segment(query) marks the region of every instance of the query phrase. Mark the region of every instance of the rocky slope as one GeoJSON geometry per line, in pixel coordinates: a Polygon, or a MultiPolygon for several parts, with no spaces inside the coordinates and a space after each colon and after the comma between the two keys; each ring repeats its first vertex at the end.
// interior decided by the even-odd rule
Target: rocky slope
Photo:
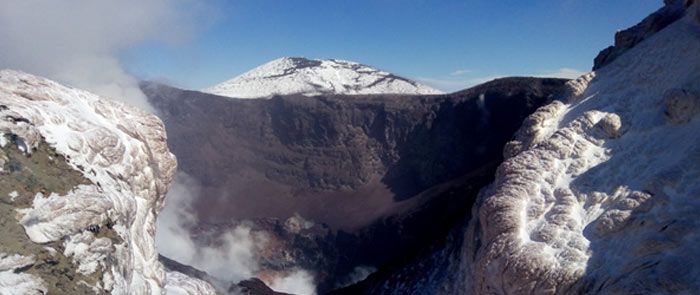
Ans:
{"type": "Polygon", "coordinates": [[[677,293],[698,291],[698,214],[700,191],[700,64],[700,4],[695,4],[686,11],[687,15],[637,45],[600,70],[576,81],[577,92],[564,102],[551,104],[535,113],[522,129],[521,136],[505,150],[510,157],[499,169],[494,185],[485,192],[479,211],[479,238],[481,243],[474,266],[474,290],[480,292],[502,291],[510,293],[552,292],[561,293],[584,292],[617,293],[677,293]]]}
{"type": "Polygon", "coordinates": [[[320,291],[335,288],[359,266],[375,266],[415,254],[432,241],[444,238],[451,227],[466,216],[479,188],[491,181],[503,147],[526,116],[542,105],[551,101],[563,88],[565,79],[510,78],[498,80],[454,94],[438,96],[327,96],[311,98],[302,96],[275,97],[269,100],[233,100],[198,92],[181,90],[157,84],[144,84],[143,89],[164,120],[169,136],[169,145],[178,157],[181,169],[199,184],[193,206],[200,220],[191,229],[193,239],[210,245],[220,235],[244,224],[254,233],[263,231],[270,241],[259,254],[261,277],[297,267],[313,271],[320,291]]]}
{"type": "MultiPolygon", "coordinates": [[[[527,119],[514,140],[508,143],[504,151],[506,158],[499,168],[494,183],[483,190],[474,209],[474,218],[466,224],[456,227],[448,241],[422,257],[375,274],[363,282],[337,292],[341,294],[471,293],[504,294],[579,294],[583,293],[620,294],[689,294],[698,289],[697,230],[700,189],[700,65],[700,3],[685,0],[681,18],[673,14],[664,28],[638,33],[646,37],[600,69],[569,83],[570,96],[540,109],[527,119]]],[[[677,5],[681,2],[667,1],[666,5],[677,5]]]]}
{"type": "Polygon", "coordinates": [[[45,79],[19,72],[2,70],[0,76],[0,232],[0,294],[86,294],[101,293],[124,294],[159,294],[168,285],[197,282],[189,277],[181,277],[177,283],[169,281],[156,253],[154,242],[155,219],[176,167],[175,157],[168,151],[164,127],[157,117],[81,90],[66,87],[45,79]]]}
{"type": "Polygon", "coordinates": [[[684,16],[686,8],[690,5],[692,1],[686,0],[665,0],[662,8],[647,17],[637,25],[627,29],[619,31],[615,34],[615,44],[601,51],[594,60],[593,70],[597,70],[613,61],[618,57],[641,42],[684,16]]]}
{"type": "Polygon", "coordinates": [[[282,95],[299,94],[308,96],[338,94],[440,94],[440,91],[396,75],[354,62],[334,59],[321,60],[296,57],[286,57],[271,61],[234,78],[203,90],[203,92],[235,98],[269,98],[275,95],[282,95]]]}

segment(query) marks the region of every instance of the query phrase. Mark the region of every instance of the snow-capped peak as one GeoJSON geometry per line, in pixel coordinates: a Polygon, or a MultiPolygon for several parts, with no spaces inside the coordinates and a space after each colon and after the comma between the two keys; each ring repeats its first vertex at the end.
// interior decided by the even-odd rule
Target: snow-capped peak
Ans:
{"type": "Polygon", "coordinates": [[[237,98],[268,98],[275,95],[302,94],[308,96],[327,94],[441,94],[442,92],[408,79],[365,65],[350,61],[331,59],[310,59],[298,57],[283,57],[264,64],[230,80],[226,81],[203,90],[208,93],[237,98]]]}

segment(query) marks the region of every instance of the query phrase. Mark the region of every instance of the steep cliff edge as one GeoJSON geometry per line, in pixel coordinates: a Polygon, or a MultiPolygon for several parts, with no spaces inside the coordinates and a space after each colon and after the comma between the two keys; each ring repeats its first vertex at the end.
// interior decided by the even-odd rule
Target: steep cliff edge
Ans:
{"type": "Polygon", "coordinates": [[[305,217],[348,229],[365,225],[368,218],[342,218],[349,213],[340,208],[332,210],[338,217],[313,214],[314,199],[330,198],[335,193],[347,193],[337,197],[342,200],[352,200],[360,197],[352,193],[367,189],[361,194],[364,200],[378,199],[382,202],[393,202],[411,199],[426,189],[468,173],[501,158],[500,147],[509,140],[524,118],[538,107],[552,100],[566,81],[561,79],[508,78],[491,82],[466,91],[440,96],[352,96],[305,97],[299,96],[281,96],[268,100],[236,100],[154,84],[145,84],[143,89],[159,112],[168,130],[170,147],[177,156],[181,169],[199,182],[207,195],[218,196],[219,209],[206,202],[209,221],[226,220],[233,214],[243,219],[272,216],[288,218],[298,213],[305,217]],[[260,207],[261,203],[269,204],[267,208],[260,207]]]}
{"type": "Polygon", "coordinates": [[[265,233],[269,237],[267,245],[260,252],[261,276],[298,267],[313,271],[320,291],[333,289],[359,266],[375,266],[414,255],[435,240],[443,239],[454,223],[466,217],[480,187],[491,181],[503,147],[527,115],[553,99],[561,91],[566,79],[508,78],[493,81],[455,94],[432,96],[281,96],[266,100],[237,100],[154,84],[144,84],[143,89],[159,112],[168,130],[170,147],[177,156],[182,170],[199,183],[193,207],[200,220],[191,229],[193,239],[210,245],[217,237],[245,224],[253,233],[265,233]]]}
{"type": "MultiPolygon", "coordinates": [[[[161,294],[166,284],[166,273],[159,262],[154,243],[155,217],[163,205],[163,199],[176,168],[176,162],[166,145],[165,129],[157,117],[84,91],[63,86],[49,80],[16,71],[4,70],[0,72],[0,149],[0,224],[0,294],[91,294],[96,293],[129,294],[161,294]]],[[[203,283],[187,278],[181,281],[203,283]]]]}

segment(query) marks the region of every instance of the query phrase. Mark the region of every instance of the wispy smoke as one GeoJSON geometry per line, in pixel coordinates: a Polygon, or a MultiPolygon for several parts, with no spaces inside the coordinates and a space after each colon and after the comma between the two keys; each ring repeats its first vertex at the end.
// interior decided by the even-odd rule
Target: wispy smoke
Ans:
{"type": "Polygon", "coordinates": [[[274,278],[270,285],[273,290],[280,292],[294,294],[315,294],[315,288],[313,284],[313,278],[312,274],[304,270],[296,269],[284,277],[280,277],[274,278]]]}
{"type": "MultiPolygon", "coordinates": [[[[191,205],[194,198],[198,195],[197,182],[183,173],[178,173],[168,193],[165,206],[157,221],[156,242],[159,252],[167,257],[207,272],[224,284],[220,287],[226,290],[228,284],[255,277],[260,268],[258,255],[264,248],[268,240],[266,234],[251,231],[249,227],[242,225],[211,239],[216,242],[200,243],[193,240],[190,231],[198,222],[191,205]]],[[[267,283],[276,291],[298,294],[315,294],[315,287],[313,275],[307,271],[298,269],[291,269],[284,274],[273,277],[267,283]]]]}
{"type": "Polygon", "coordinates": [[[198,223],[191,207],[192,198],[197,194],[197,185],[195,181],[183,173],[178,173],[167,195],[165,207],[158,217],[157,223],[156,244],[160,253],[179,262],[199,268],[220,279],[231,282],[235,282],[252,277],[258,267],[255,260],[256,244],[249,228],[240,226],[218,238],[220,245],[198,245],[192,240],[190,229],[198,223]]]}
{"type": "Polygon", "coordinates": [[[366,279],[368,276],[377,271],[377,268],[369,266],[358,266],[354,268],[352,272],[345,277],[340,279],[338,283],[336,284],[336,288],[341,288],[349,286],[359,282],[366,279]]]}
{"type": "Polygon", "coordinates": [[[136,79],[128,74],[118,57],[121,52],[141,43],[154,41],[177,42],[189,38],[199,25],[195,20],[199,14],[207,12],[208,8],[194,0],[152,0],[146,1],[136,0],[103,1],[81,0],[2,0],[0,4],[0,68],[10,68],[48,77],[76,87],[86,89],[101,95],[120,100],[149,111],[153,111],[138,87],[136,79]]]}

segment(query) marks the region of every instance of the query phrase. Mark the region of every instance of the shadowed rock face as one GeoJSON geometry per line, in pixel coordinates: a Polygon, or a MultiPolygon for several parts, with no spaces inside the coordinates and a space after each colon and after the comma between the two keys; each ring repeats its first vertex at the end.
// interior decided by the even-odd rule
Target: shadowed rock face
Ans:
{"type": "MultiPolygon", "coordinates": [[[[520,125],[523,119],[537,108],[551,101],[563,89],[564,79],[509,78],[497,80],[454,94],[433,96],[338,96],[316,97],[291,96],[262,100],[237,100],[154,84],[143,84],[142,88],[165,122],[170,147],[179,160],[181,170],[196,179],[203,186],[193,206],[203,224],[226,224],[233,220],[285,220],[297,214],[317,224],[326,224],[331,231],[323,230],[305,243],[288,243],[301,248],[293,255],[296,265],[317,271],[320,291],[333,289],[335,280],[359,265],[378,265],[412,255],[436,239],[444,238],[451,227],[466,216],[479,188],[491,181],[496,167],[501,161],[503,147],[520,125]],[[312,260],[310,256],[329,257],[324,261],[312,260]]],[[[267,221],[260,224],[261,228],[269,227],[267,221]]]]}
{"type": "MultiPolygon", "coordinates": [[[[277,292],[268,287],[264,282],[256,278],[251,279],[242,281],[236,285],[238,292],[244,295],[291,295],[286,293],[277,292]]],[[[232,288],[231,290],[237,290],[232,288]]]]}
{"type": "Polygon", "coordinates": [[[206,208],[209,222],[227,218],[289,217],[296,213],[308,218],[344,228],[356,228],[382,214],[376,214],[360,221],[350,222],[341,218],[354,213],[333,210],[337,216],[316,216],[317,206],[303,202],[324,199],[337,195],[343,205],[371,201],[391,206],[397,201],[410,199],[425,189],[458,177],[491,162],[499,160],[502,146],[512,135],[524,117],[552,98],[563,84],[564,80],[523,78],[498,80],[466,91],[444,96],[398,96],[277,97],[271,100],[233,100],[211,95],[149,84],[143,89],[161,113],[169,132],[169,142],[181,165],[181,170],[198,180],[209,194],[205,205],[210,206],[214,200],[224,209],[206,208]],[[261,201],[267,202],[269,206],[261,206],[261,201]]]}

